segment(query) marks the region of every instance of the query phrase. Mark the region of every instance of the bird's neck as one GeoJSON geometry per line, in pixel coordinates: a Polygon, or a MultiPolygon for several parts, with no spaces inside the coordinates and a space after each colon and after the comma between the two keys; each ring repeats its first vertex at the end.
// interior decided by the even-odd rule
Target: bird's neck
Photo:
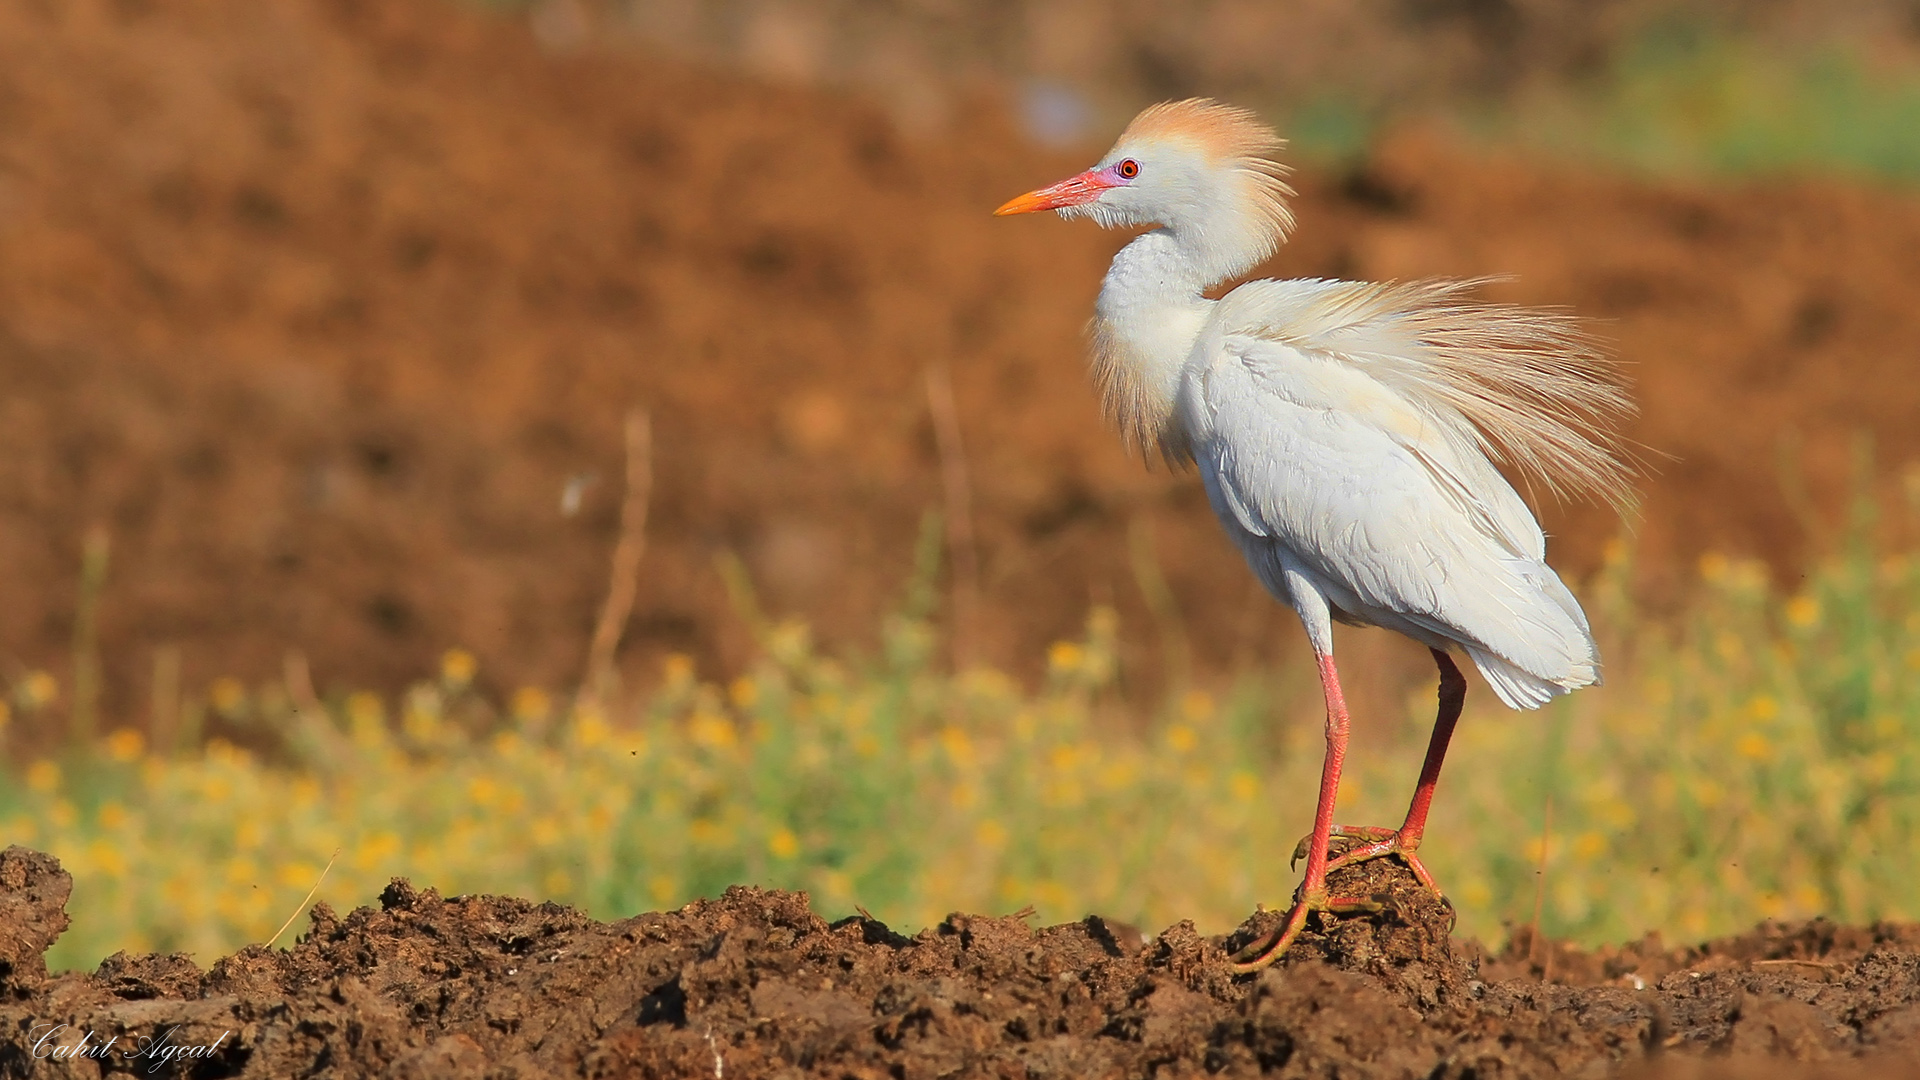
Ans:
{"type": "Polygon", "coordinates": [[[1145,453],[1156,447],[1173,461],[1186,456],[1185,440],[1174,419],[1181,371],[1198,338],[1213,302],[1204,297],[1204,289],[1252,264],[1208,257],[1199,245],[1163,227],[1137,237],[1116,255],[1103,282],[1091,331],[1092,368],[1106,410],[1127,440],[1145,453]]]}

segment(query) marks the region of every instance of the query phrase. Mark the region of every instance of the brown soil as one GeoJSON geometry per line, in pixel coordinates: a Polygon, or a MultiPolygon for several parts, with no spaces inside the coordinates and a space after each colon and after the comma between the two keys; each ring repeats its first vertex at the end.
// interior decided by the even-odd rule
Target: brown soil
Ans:
{"type": "MultiPolygon", "coordinates": [[[[714,674],[743,661],[751,640],[713,567],[726,554],[743,560],[769,613],[802,613],[836,643],[865,643],[906,580],[922,514],[945,499],[923,378],[931,364],[950,369],[969,466],[983,601],[961,644],[965,655],[1023,668],[1102,600],[1122,610],[1126,678],[1150,700],[1166,642],[1185,642],[1201,678],[1279,654],[1291,629],[1221,540],[1192,478],[1143,470],[1104,429],[1081,371],[1079,333],[1114,238],[1081,223],[990,219],[988,208],[1087,159],[1034,150],[982,99],[935,136],[904,138],[880,110],[842,97],[709,73],[628,51],[543,52],[525,26],[432,0],[78,0],[0,6],[0,596],[0,676],[70,668],[82,537],[97,525],[114,545],[99,621],[111,722],[141,722],[157,649],[179,646],[189,692],[222,674],[269,681],[297,648],[326,686],[392,687],[428,671],[446,646],[473,648],[493,689],[577,679],[618,523],[621,415],[633,405],[653,411],[658,478],[643,580],[622,666],[643,684],[665,651],[690,650],[714,674]],[[1139,581],[1156,558],[1173,601],[1150,610],[1139,581]],[[561,513],[561,494],[584,482],[579,512],[561,513]]],[[[1671,572],[1708,546],[1760,553],[1789,575],[1807,552],[1805,526],[1839,505],[1852,432],[1876,432],[1882,461],[1906,461],[1920,446],[1913,353],[1920,336],[1920,200],[1822,181],[1712,191],[1500,159],[1417,134],[1393,140],[1360,172],[1300,177],[1302,230],[1269,271],[1373,278],[1516,273],[1493,297],[1570,306],[1599,319],[1638,373],[1646,412],[1637,437],[1672,457],[1649,482],[1641,538],[1650,563],[1671,572]],[[1813,496],[1799,503],[1780,494],[1781,447],[1797,444],[1813,496]]],[[[1618,527],[1598,510],[1546,508],[1562,567],[1583,574],[1618,527]]]]}
{"type": "Polygon", "coordinates": [[[805,895],[739,887],[675,911],[600,924],[567,907],[499,897],[443,897],[396,880],[373,907],[340,918],[321,905],[301,943],[283,952],[252,946],[202,971],[184,956],[115,954],[94,973],[45,974],[37,953],[62,929],[70,880],[51,857],[14,846],[0,857],[0,1077],[72,1076],[49,1050],[88,1031],[92,1045],[110,1044],[100,1073],[144,1073],[151,1060],[123,1056],[164,1033],[173,1047],[219,1046],[176,1076],[832,1078],[1254,1076],[1334,1077],[1715,1076],[1920,1076],[1920,926],[1771,926],[1697,948],[1668,951],[1655,942],[1593,955],[1548,945],[1491,957],[1448,937],[1449,914],[1394,863],[1363,866],[1335,886],[1372,892],[1387,913],[1339,918],[1304,936],[1282,965],[1254,977],[1233,974],[1227,953],[1276,921],[1264,912],[1227,939],[1204,938],[1182,923],[1151,937],[1099,918],[1039,929],[1019,917],[954,916],[910,939],[858,916],[828,925],[809,910],[805,895]]]}

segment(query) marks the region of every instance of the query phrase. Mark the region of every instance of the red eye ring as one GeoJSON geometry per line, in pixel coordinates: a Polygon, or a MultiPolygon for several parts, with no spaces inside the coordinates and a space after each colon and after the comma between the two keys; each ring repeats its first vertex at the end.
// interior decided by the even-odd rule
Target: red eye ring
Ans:
{"type": "Polygon", "coordinates": [[[1117,165],[1117,173],[1121,178],[1131,180],[1139,175],[1139,167],[1137,162],[1132,159],[1125,159],[1117,165]]]}

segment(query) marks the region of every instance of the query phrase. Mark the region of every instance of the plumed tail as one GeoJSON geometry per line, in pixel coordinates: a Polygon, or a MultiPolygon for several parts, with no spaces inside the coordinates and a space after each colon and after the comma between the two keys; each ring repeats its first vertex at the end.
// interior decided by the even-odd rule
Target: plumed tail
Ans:
{"type": "Polygon", "coordinates": [[[1467,652],[1496,695],[1507,706],[1514,709],[1538,709],[1554,698],[1601,681],[1598,669],[1592,665],[1584,665],[1561,679],[1549,680],[1525,671],[1498,656],[1479,648],[1469,647],[1467,652]]]}

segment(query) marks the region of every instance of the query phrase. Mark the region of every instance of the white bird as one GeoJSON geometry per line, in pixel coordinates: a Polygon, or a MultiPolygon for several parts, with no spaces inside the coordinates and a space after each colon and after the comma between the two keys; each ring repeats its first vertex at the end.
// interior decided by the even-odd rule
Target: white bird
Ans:
{"type": "Polygon", "coordinates": [[[1467,687],[1450,653],[1463,650],[1505,705],[1528,709],[1601,680],[1599,653],[1580,605],[1545,561],[1545,538],[1531,511],[1497,466],[1505,464],[1553,493],[1586,492],[1625,506],[1633,469],[1616,431],[1634,409],[1611,364],[1562,313],[1471,301],[1472,280],[1379,284],[1321,280],[1251,280],[1213,301],[1205,291],[1272,256],[1293,224],[1277,134],[1245,110],[1195,98],[1152,106],[1138,115],[1099,163],[1084,173],[1006,202],[997,215],[1053,210],[1110,227],[1153,226],[1118,252],[1102,284],[1090,330],[1093,373],[1108,412],[1133,446],[1197,468],[1216,516],[1268,590],[1299,613],[1318,661],[1327,706],[1326,753],[1304,880],[1279,934],[1243,971],[1266,966],[1286,950],[1315,911],[1330,910],[1326,873],[1359,860],[1397,854],[1430,889],[1434,881],[1417,856],[1437,778],[1467,687]],[[1335,620],[1396,630],[1430,647],[1440,672],[1438,717],[1408,814],[1400,829],[1333,826],[1333,811],[1350,724],[1333,657],[1335,620]],[[1351,847],[1330,859],[1334,834],[1351,847]]]}

